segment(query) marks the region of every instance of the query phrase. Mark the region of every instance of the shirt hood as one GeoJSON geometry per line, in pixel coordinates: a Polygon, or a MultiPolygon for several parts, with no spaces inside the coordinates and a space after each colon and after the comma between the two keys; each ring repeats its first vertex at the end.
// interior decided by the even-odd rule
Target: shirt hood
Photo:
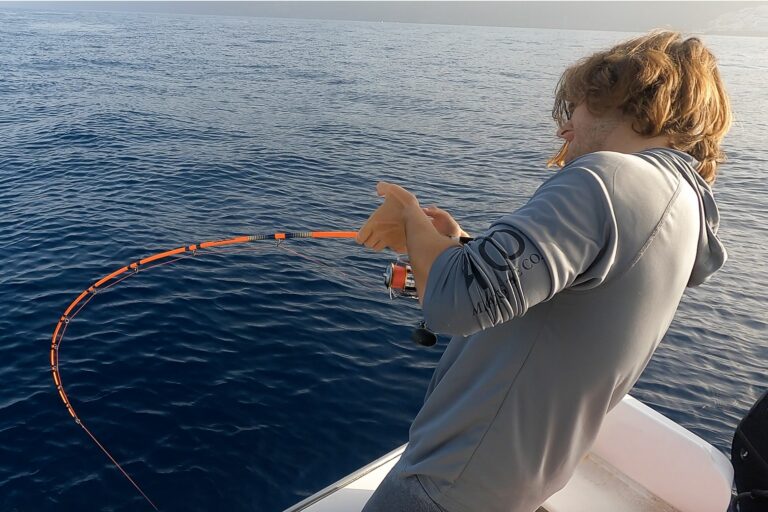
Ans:
{"type": "Polygon", "coordinates": [[[687,287],[693,287],[702,284],[713,274],[724,265],[727,259],[726,249],[717,235],[720,219],[719,213],[711,187],[696,171],[699,164],[698,160],[684,152],[672,149],[656,149],[652,152],[672,163],[696,193],[698,197],[700,228],[696,257],[687,287]]]}

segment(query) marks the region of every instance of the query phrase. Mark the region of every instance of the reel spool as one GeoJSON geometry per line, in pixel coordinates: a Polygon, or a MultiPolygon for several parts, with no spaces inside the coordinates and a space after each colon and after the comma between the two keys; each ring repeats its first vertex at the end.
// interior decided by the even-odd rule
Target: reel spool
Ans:
{"type": "Polygon", "coordinates": [[[418,294],[411,266],[406,261],[398,259],[397,261],[389,264],[383,276],[385,285],[389,291],[391,298],[407,297],[406,298],[418,299],[418,294]]]}

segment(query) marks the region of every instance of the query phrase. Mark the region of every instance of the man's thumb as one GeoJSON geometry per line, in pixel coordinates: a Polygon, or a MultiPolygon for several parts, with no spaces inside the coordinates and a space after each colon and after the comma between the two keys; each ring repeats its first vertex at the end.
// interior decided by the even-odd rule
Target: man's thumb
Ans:
{"type": "Polygon", "coordinates": [[[390,192],[391,188],[391,184],[383,181],[379,181],[376,186],[377,194],[380,196],[385,196],[390,192]]]}

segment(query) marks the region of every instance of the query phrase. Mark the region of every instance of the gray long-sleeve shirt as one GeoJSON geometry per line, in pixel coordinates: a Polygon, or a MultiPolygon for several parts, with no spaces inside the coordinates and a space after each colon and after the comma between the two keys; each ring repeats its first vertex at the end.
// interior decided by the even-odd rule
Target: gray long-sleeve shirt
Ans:
{"type": "Polygon", "coordinates": [[[612,152],[596,152],[577,158],[546,181],[523,207],[493,223],[487,232],[465,246],[448,249],[437,258],[430,271],[423,304],[427,326],[453,336],[434,373],[424,405],[412,424],[405,459],[405,474],[415,474],[433,499],[450,512],[531,512],[565,484],[594,441],[604,417],[634,385],[672,321],[685,287],[698,285],[723,264],[727,255],[716,235],[719,218],[711,189],[695,171],[696,159],[672,149],[653,149],[630,155],[612,152]]]}

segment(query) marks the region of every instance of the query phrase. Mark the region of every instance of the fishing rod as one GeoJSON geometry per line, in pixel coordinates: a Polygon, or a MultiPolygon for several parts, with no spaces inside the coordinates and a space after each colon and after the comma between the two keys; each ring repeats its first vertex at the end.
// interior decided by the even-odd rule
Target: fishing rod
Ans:
{"type": "MultiPolygon", "coordinates": [[[[276,241],[279,247],[283,247],[282,242],[293,239],[348,239],[356,237],[357,231],[314,231],[310,232],[280,232],[268,234],[247,235],[187,245],[157,253],[132,262],[102,277],[80,293],[69,305],[59,319],[53,332],[50,350],[50,366],[54,383],[60,397],[68,412],[75,422],[101,450],[155,511],[160,510],[138,484],[123,468],[105,447],[87,427],[75,410],[64,388],[60,372],[60,362],[59,355],[60,347],[69,324],[97,294],[102,293],[126,279],[154,267],[173,263],[182,259],[194,256],[199,252],[253,242],[271,240],[276,241]]],[[[385,274],[385,284],[389,290],[391,298],[400,297],[417,298],[416,290],[411,268],[407,260],[399,259],[394,263],[389,265],[385,274]]],[[[423,346],[433,346],[437,337],[427,329],[422,320],[411,337],[423,346]]],[[[295,251],[288,249],[291,253],[311,259],[307,256],[295,251]]]]}

